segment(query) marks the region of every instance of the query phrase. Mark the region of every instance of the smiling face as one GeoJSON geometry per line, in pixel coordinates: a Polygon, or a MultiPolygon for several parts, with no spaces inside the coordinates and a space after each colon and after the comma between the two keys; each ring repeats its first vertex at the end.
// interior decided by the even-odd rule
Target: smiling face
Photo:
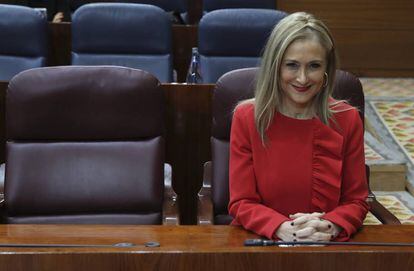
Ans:
{"type": "Polygon", "coordinates": [[[320,92],[323,87],[325,78],[324,74],[326,70],[327,64],[326,49],[315,39],[298,39],[290,44],[284,54],[280,69],[280,85],[282,92],[282,104],[285,111],[294,114],[307,112],[312,104],[313,98],[320,92]]]}

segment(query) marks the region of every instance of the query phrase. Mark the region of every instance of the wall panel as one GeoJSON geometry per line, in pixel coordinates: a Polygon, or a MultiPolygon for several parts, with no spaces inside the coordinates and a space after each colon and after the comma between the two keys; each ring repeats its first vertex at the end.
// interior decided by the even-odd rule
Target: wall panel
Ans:
{"type": "Polygon", "coordinates": [[[355,0],[277,0],[278,8],[287,12],[306,11],[314,14],[325,22],[331,30],[336,40],[341,61],[341,68],[355,73],[360,76],[413,77],[414,73],[414,0],[398,0],[394,1],[384,0],[367,0],[363,1],[355,0]]]}

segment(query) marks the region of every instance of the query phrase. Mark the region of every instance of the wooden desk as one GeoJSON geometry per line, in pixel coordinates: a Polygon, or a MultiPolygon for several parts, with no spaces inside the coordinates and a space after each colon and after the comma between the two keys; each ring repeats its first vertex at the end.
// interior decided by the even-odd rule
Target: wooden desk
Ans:
{"type": "MultiPolygon", "coordinates": [[[[414,247],[379,247],[357,246],[299,247],[280,248],[276,247],[243,247],[243,241],[247,238],[255,238],[256,236],[238,227],[226,226],[178,226],[174,227],[160,226],[100,226],[42,225],[0,225],[0,243],[31,243],[54,244],[58,243],[75,244],[111,244],[121,242],[132,242],[139,245],[149,241],[158,241],[162,246],[155,248],[148,248],[141,246],[128,248],[0,248],[0,270],[101,270],[216,270],[336,270],[414,270],[414,247]]],[[[414,226],[367,226],[353,238],[358,241],[414,242],[414,226]]]]}

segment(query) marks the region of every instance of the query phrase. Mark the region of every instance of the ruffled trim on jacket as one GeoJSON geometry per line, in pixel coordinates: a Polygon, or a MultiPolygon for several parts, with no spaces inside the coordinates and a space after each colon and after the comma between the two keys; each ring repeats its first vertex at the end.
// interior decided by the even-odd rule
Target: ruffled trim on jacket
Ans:
{"type": "Polygon", "coordinates": [[[340,199],[341,191],[342,159],[343,161],[342,153],[344,141],[343,136],[330,127],[315,119],[316,123],[314,127],[313,171],[312,176],[313,180],[312,191],[313,195],[311,203],[313,211],[324,212],[328,212],[335,208],[338,204],[340,199]]]}

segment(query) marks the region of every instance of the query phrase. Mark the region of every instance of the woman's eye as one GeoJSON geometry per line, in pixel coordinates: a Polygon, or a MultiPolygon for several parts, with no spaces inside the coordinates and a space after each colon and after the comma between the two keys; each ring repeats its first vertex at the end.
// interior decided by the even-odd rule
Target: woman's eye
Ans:
{"type": "Polygon", "coordinates": [[[285,64],[287,65],[286,66],[291,69],[299,68],[298,67],[299,65],[297,63],[289,62],[285,64]]]}
{"type": "Polygon", "coordinates": [[[321,67],[321,64],[317,63],[312,63],[311,65],[310,63],[310,68],[313,69],[317,69],[321,67]]]}

